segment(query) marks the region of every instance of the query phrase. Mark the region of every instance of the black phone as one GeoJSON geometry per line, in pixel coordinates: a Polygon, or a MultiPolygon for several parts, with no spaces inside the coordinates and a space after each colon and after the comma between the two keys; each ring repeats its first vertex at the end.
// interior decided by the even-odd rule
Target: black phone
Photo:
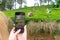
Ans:
{"type": "Polygon", "coordinates": [[[20,33],[23,33],[24,32],[25,20],[25,12],[15,12],[15,31],[18,31],[16,30],[21,29],[20,33]]]}

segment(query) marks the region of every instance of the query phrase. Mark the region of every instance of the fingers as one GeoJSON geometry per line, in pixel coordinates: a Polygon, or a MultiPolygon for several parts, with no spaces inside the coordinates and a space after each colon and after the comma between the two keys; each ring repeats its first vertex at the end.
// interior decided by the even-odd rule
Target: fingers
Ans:
{"type": "Polygon", "coordinates": [[[22,30],[20,29],[16,31],[15,34],[15,35],[20,34],[18,33],[22,30]]]}
{"type": "Polygon", "coordinates": [[[11,32],[14,32],[15,28],[14,26],[13,29],[12,28],[11,32]]]}
{"type": "Polygon", "coordinates": [[[28,30],[26,28],[26,24],[24,27],[24,31],[28,30]]]}
{"type": "MultiPolygon", "coordinates": [[[[22,29],[20,29],[15,32],[15,27],[13,27],[13,30],[12,28],[11,33],[15,33],[16,36],[17,33],[18,35],[21,30],[22,29]]],[[[24,27],[24,32],[28,31],[26,29],[26,24],[24,27]]],[[[15,24],[14,23],[14,25],[15,25],[15,24]]]]}
{"type": "Polygon", "coordinates": [[[22,34],[26,35],[27,33],[27,29],[25,24],[24,29],[24,33],[22,34]]]}
{"type": "Polygon", "coordinates": [[[15,26],[15,24],[12,25],[15,26]]]}
{"type": "Polygon", "coordinates": [[[25,24],[24,29],[26,29],[26,25],[25,24]]]}
{"type": "MultiPolygon", "coordinates": [[[[15,27],[13,27],[13,30],[12,28],[11,32],[15,32],[14,29],[15,31],[15,27]]],[[[15,24],[12,25],[15,26],[15,24]]]]}

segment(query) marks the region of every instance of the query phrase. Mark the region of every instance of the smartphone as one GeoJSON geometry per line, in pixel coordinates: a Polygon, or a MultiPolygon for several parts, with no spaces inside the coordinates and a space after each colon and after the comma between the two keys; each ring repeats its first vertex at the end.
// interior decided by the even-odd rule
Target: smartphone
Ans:
{"type": "Polygon", "coordinates": [[[23,33],[24,32],[25,20],[25,13],[23,12],[15,12],[15,31],[18,31],[16,30],[21,29],[20,33],[23,33]]]}

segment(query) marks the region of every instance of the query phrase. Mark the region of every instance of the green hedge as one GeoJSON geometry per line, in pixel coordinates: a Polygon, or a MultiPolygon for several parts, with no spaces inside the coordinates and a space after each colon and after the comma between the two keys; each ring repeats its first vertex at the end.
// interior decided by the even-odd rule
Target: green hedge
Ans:
{"type": "Polygon", "coordinates": [[[14,17],[14,13],[17,11],[21,12],[20,11],[27,13],[26,14],[26,22],[30,21],[28,20],[37,21],[44,21],[48,22],[51,21],[55,21],[60,22],[60,9],[58,8],[49,8],[51,9],[51,13],[47,13],[46,8],[48,7],[44,6],[39,6],[41,7],[36,7],[36,10],[35,7],[30,7],[24,8],[13,10],[4,11],[5,14],[13,19],[14,17]],[[31,17],[28,16],[29,11],[30,12],[32,12],[33,16],[31,17]]]}

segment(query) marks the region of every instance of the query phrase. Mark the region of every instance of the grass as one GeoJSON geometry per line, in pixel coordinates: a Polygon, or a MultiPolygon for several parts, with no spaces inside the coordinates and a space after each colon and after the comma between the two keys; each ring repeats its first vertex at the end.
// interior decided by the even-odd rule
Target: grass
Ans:
{"type": "Polygon", "coordinates": [[[21,11],[26,13],[26,20],[31,20],[35,21],[35,20],[48,21],[60,21],[60,17],[59,19],[60,15],[60,9],[54,8],[49,8],[52,10],[51,13],[47,13],[46,8],[47,7],[41,6],[39,7],[30,7],[24,8],[13,10],[4,11],[4,13],[8,16],[12,18],[14,17],[14,13],[19,11],[20,12],[21,11]],[[29,11],[30,12],[32,12],[33,16],[31,17],[28,16],[29,11]]]}
{"type": "Polygon", "coordinates": [[[36,35],[34,34],[38,35],[36,34],[41,35],[39,34],[43,33],[43,35],[52,34],[56,35],[57,33],[59,36],[60,32],[60,23],[54,22],[36,22],[30,21],[27,25],[28,33],[29,31],[30,35],[36,35]]]}

